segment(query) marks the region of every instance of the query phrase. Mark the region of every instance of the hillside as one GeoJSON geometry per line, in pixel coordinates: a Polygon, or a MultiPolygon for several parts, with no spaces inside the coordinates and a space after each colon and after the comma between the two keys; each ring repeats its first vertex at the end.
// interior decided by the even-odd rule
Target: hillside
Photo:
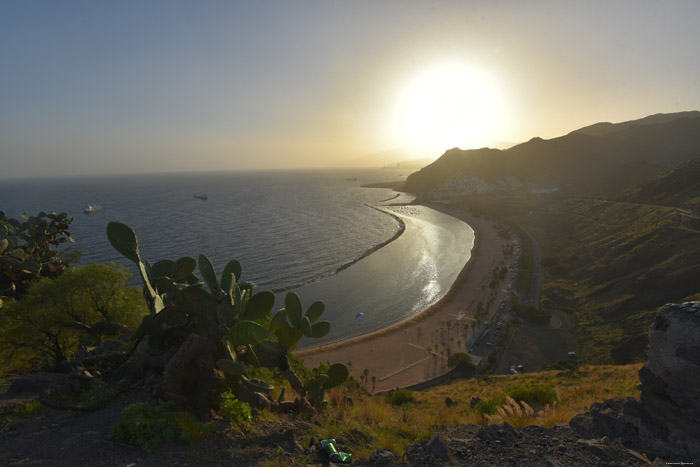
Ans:
{"type": "Polygon", "coordinates": [[[580,352],[588,362],[624,363],[643,360],[647,330],[656,309],[665,303],[697,297],[700,290],[697,280],[700,275],[700,219],[692,211],[697,210],[700,197],[700,159],[695,159],[609,199],[567,199],[535,211],[523,220],[523,225],[536,234],[545,250],[543,261],[545,272],[543,303],[546,308],[567,310],[575,323],[580,352]]]}
{"type": "Polygon", "coordinates": [[[566,193],[592,196],[616,192],[630,188],[666,170],[700,155],[700,116],[698,112],[660,115],[650,119],[620,124],[601,124],[572,132],[564,136],[547,140],[537,138],[503,151],[485,148],[474,150],[451,149],[432,164],[409,176],[404,189],[422,196],[428,195],[448,180],[463,176],[474,177],[490,183],[508,177],[516,177],[526,189],[559,188],[566,193]]]}
{"type": "MultiPolygon", "coordinates": [[[[661,465],[698,462],[700,450],[697,373],[700,364],[693,353],[700,343],[700,302],[667,305],[659,309],[649,333],[649,360],[645,365],[603,366],[580,366],[567,371],[543,371],[529,374],[473,377],[420,392],[401,390],[372,396],[354,379],[329,391],[327,402],[320,411],[281,411],[259,403],[244,419],[222,403],[220,410],[212,412],[210,422],[205,426],[193,419],[177,425],[189,435],[175,442],[162,439],[163,418],[151,415],[135,419],[127,427],[140,437],[127,443],[116,441],[111,429],[124,409],[135,401],[157,402],[146,394],[135,391],[125,392],[99,409],[70,413],[43,406],[35,400],[42,395],[27,392],[33,382],[33,390],[50,391],[50,385],[35,385],[39,381],[56,380],[56,376],[45,373],[17,379],[0,401],[0,462],[8,466],[33,465],[71,466],[158,465],[301,466],[322,463],[328,465],[329,452],[319,441],[333,439],[338,451],[353,454],[353,465],[395,467],[438,465],[524,465],[560,466],[661,465]]],[[[55,394],[50,405],[78,398],[95,404],[105,390],[76,394],[55,394]]]]}
{"type": "Polygon", "coordinates": [[[596,200],[570,199],[555,204],[546,209],[535,212],[523,220],[523,226],[536,235],[543,249],[543,266],[545,274],[542,305],[552,310],[566,310],[574,324],[580,354],[587,362],[624,363],[643,360],[647,332],[656,308],[668,302],[682,301],[700,292],[697,280],[700,275],[700,229],[687,223],[687,217],[674,208],[596,200]]]}
{"type": "MultiPolygon", "coordinates": [[[[604,465],[602,453],[592,453],[589,446],[576,442],[581,437],[568,428],[558,428],[556,432],[545,429],[556,423],[566,424],[574,415],[585,412],[592,403],[610,398],[640,397],[637,389],[639,365],[582,367],[577,372],[561,375],[554,371],[526,375],[489,377],[459,381],[423,392],[409,393],[403,405],[392,403],[392,397],[368,395],[355,384],[329,393],[329,405],[325,411],[314,415],[279,414],[263,408],[256,411],[255,422],[237,426],[235,422],[218,414],[212,420],[213,431],[203,439],[191,443],[169,442],[153,453],[147,453],[136,447],[110,440],[107,432],[125,406],[137,399],[136,394],[126,394],[98,412],[74,413],[59,411],[36,404],[8,416],[0,413],[0,465],[104,466],[123,465],[172,465],[283,466],[319,465],[328,457],[313,445],[315,440],[335,438],[340,450],[353,453],[353,465],[425,465],[433,450],[423,448],[422,443],[436,436],[449,458],[440,460],[442,465],[480,465],[487,460],[495,461],[502,456],[526,456],[535,461],[537,452],[527,453],[530,448],[565,463],[590,461],[590,465],[604,465]],[[508,394],[528,401],[540,410],[543,406],[536,401],[558,399],[546,411],[533,415],[509,417],[507,421],[517,428],[527,425],[537,425],[523,432],[519,445],[507,445],[496,409],[504,404],[508,394]],[[461,438],[464,450],[467,440],[474,445],[468,457],[453,449],[453,438],[461,438]],[[375,451],[389,450],[385,463],[370,461],[375,451]],[[486,443],[482,439],[487,433],[493,441],[500,438],[504,444],[486,443]],[[448,447],[442,440],[444,436],[450,439],[448,447]],[[406,464],[398,459],[408,457],[406,464]]],[[[635,459],[618,447],[618,459],[635,459]]]]}
{"type": "Polygon", "coordinates": [[[663,173],[613,198],[614,200],[634,203],[663,205],[685,209],[693,211],[696,215],[700,213],[700,158],[696,158],[669,171],[663,173]]]}

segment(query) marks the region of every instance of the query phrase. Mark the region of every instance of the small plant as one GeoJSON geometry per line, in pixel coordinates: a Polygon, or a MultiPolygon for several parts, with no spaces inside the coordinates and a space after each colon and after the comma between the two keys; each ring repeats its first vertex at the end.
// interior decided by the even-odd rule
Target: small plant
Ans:
{"type": "Polygon", "coordinates": [[[168,410],[170,404],[156,406],[143,402],[138,402],[131,405],[124,410],[121,418],[111,426],[109,433],[109,438],[122,441],[136,446],[149,453],[154,452],[162,443],[175,440],[192,441],[202,439],[211,429],[211,425],[198,422],[194,417],[189,414],[180,412],[172,412],[168,410]]]}
{"type": "Polygon", "coordinates": [[[251,421],[252,417],[251,410],[249,404],[241,401],[236,398],[230,390],[226,390],[221,396],[220,410],[222,415],[230,419],[235,422],[244,423],[251,421]]]}
{"type": "Polygon", "coordinates": [[[507,392],[509,396],[518,401],[523,401],[532,404],[537,404],[542,406],[553,403],[558,399],[557,392],[550,385],[543,385],[531,384],[529,385],[520,385],[510,388],[507,392]]]}
{"type": "Polygon", "coordinates": [[[497,409],[497,414],[484,416],[491,424],[506,422],[516,428],[526,426],[531,424],[536,420],[535,411],[530,405],[523,401],[519,403],[510,397],[506,397],[506,403],[497,409]]]}
{"type": "Polygon", "coordinates": [[[11,424],[22,418],[34,417],[42,413],[45,407],[38,401],[30,401],[18,406],[13,409],[12,412],[5,415],[0,415],[0,433],[11,424]]]}
{"type": "Polygon", "coordinates": [[[398,389],[391,395],[390,400],[393,406],[401,406],[405,404],[415,402],[416,400],[413,392],[407,389],[398,389]]]}

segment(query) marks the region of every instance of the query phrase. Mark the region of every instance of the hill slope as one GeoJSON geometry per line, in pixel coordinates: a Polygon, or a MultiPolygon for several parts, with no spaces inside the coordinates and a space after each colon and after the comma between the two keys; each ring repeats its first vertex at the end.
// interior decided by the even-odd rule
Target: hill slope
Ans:
{"type": "Polygon", "coordinates": [[[613,199],[623,201],[634,203],[663,205],[686,209],[700,215],[700,158],[696,158],[669,171],[663,173],[633,188],[622,193],[613,199]]]}
{"type": "MultiPolygon", "coordinates": [[[[567,310],[575,323],[579,352],[588,362],[623,363],[643,360],[647,333],[656,308],[668,302],[684,301],[700,291],[697,279],[700,275],[700,221],[672,207],[659,206],[680,198],[676,193],[664,198],[654,197],[655,205],[624,201],[573,199],[558,202],[547,209],[531,214],[525,221],[527,228],[548,242],[547,251],[543,258],[546,273],[543,291],[543,305],[551,309],[567,310]]],[[[632,190],[641,196],[644,191],[632,190]]]]}

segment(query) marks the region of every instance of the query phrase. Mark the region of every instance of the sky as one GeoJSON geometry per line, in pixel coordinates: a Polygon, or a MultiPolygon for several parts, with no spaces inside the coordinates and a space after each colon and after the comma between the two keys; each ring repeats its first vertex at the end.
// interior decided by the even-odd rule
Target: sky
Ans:
{"type": "Polygon", "coordinates": [[[466,149],[525,141],[535,136],[551,138],[599,121],[626,121],[654,114],[700,109],[700,3],[696,1],[415,1],[245,1],[1,0],[0,5],[0,178],[179,171],[209,171],[343,166],[365,156],[399,148],[411,156],[436,158],[452,146],[466,149]]]}

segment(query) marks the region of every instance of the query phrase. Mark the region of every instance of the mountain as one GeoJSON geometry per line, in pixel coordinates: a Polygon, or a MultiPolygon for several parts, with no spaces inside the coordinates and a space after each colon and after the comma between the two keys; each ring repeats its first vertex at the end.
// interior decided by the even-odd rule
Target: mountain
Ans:
{"type": "Polygon", "coordinates": [[[614,133],[628,128],[632,126],[640,126],[647,125],[668,123],[680,118],[695,118],[700,117],[700,111],[689,111],[667,114],[660,113],[645,117],[641,119],[623,122],[615,124],[608,122],[601,122],[575,130],[573,132],[591,135],[598,136],[614,133]]]}
{"type": "Polygon", "coordinates": [[[535,138],[506,150],[489,149],[463,150],[456,148],[447,151],[436,161],[408,177],[405,187],[407,191],[425,195],[438,188],[447,180],[461,176],[474,177],[490,183],[506,177],[515,177],[529,189],[558,188],[570,193],[591,196],[618,192],[632,187],[674,166],[700,156],[700,112],[684,112],[676,114],[662,114],[635,121],[616,124],[596,124],[550,140],[535,138]]]}

